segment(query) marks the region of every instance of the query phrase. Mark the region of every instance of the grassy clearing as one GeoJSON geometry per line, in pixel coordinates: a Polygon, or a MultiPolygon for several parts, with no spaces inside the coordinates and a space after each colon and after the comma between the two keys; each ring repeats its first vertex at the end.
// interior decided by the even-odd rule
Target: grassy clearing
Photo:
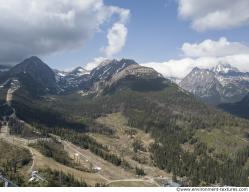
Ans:
{"type": "Polygon", "coordinates": [[[63,145],[55,140],[53,138],[52,140],[46,141],[38,141],[38,142],[34,144],[30,144],[30,146],[36,149],[40,152],[47,157],[53,158],[56,161],[60,163],[68,166],[72,165],[72,158],[71,160],[68,154],[64,149],[63,145]]]}
{"type": "Polygon", "coordinates": [[[96,139],[100,143],[107,146],[113,153],[117,154],[123,158],[133,167],[138,167],[144,169],[146,175],[153,176],[158,176],[171,177],[170,175],[163,171],[155,167],[154,166],[150,157],[149,149],[149,145],[154,141],[152,137],[144,132],[138,129],[128,126],[128,122],[127,118],[120,113],[113,113],[106,116],[98,118],[96,121],[98,123],[113,129],[115,130],[115,135],[111,137],[104,135],[92,133],[90,135],[96,139]],[[138,150],[134,153],[134,143],[137,139],[141,141],[143,145],[144,151],[138,150]]]}
{"type": "Polygon", "coordinates": [[[83,149],[71,144],[69,145],[65,145],[65,149],[66,151],[80,154],[79,156],[80,160],[80,164],[84,165],[86,162],[91,164],[94,167],[101,167],[101,171],[99,171],[99,174],[101,174],[103,179],[103,175],[104,176],[104,180],[109,181],[109,180],[113,180],[122,179],[131,178],[135,177],[133,173],[127,171],[120,166],[116,166],[100,157],[94,154],[89,150],[83,149]]]}
{"type": "Polygon", "coordinates": [[[196,132],[196,136],[203,142],[206,144],[207,144],[208,148],[212,148],[215,149],[215,153],[218,154],[223,154],[227,155],[231,157],[234,157],[235,153],[243,146],[247,145],[248,143],[247,141],[242,138],[240,138],[240,137],[230,133],[230,132],[218,129],[213,129],[211,130],[199,130],[196,132]]]}
{"type": "Polygon", "coordinates": [[[108,115],[104,117],[101,117],[96,120],[97,122],[113,129],[116,131],[115,136],[115,138],[113,138],[108,136],[97,134],[91,134],[95,137],[98,138],[98,141],[105,143],[108,145],[118,148],[117,152],[120,151],[120,147],[128,149],[132,149],[132,142],[131,142],[134,138],[138,138],[144,142],[146,148],[151,143],[154,141],[149,134],[147,134],[140,130],[132,127],[127,126],[128,122],[128,120],[120,113],[114,113],[108,115]],[[113,140],[115,140],[115,143],[113,143],[113,140]]]}
{"type": "MultiPolygon", "coordinates": [[[[26,180],[27,182],[28,175],[26,174],[28,168],[31,161],[31,156],[30,152],[26,149],[10,144],[2,140],[0,140],[0,149],[1,153],[0,158],[0,171],[2,174],[16,185],[21,186],[26,186],[27,184],[26,180]]],[[[0,186],[2,186],[1,182],[0,186]]]]}
{"type": "Polygon", "coordinates": [[[16,161],[21,162],[18,164],[22,165],[27,164],[31,159],[31,155],[28,150],[23,148],[12,145],[2,140],[0,140],[0,149],[1,153],[0,158],[0,166],[7,162],[8,161],[16,161]]]}
{"type": "Polygon", "coordinates": [[[34,153],[35,159],[34,170],[45,169],[49,168],[50,169],[53,171],[61,171],[65,174],[67,175],[71,175],[78,179],[79,182],[84,181],[88,184],[92,186],[93,186],[97,183],[105,183],[106,181],[101,177],[97,174],[80,171],[61,164],[57,162],[51,158],[48,158],[41,154],[41,153],[34,149],[32,149],[33,155],[34,153]]]}

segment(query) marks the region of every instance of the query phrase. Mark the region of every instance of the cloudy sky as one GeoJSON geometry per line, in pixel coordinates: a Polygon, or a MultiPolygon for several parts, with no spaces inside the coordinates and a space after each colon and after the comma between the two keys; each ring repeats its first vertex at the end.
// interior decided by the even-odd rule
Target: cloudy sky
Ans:
{"type": "Polygon", "coordinates": [[[152,67],[167,76],[183,77],[195,66],[209,68],[219,63],[229,63],[244,71],[249,71],[249,0],[137,0],[21,0],[0,0],[0,64],[15,64],[32,55],[37,55],[53,68],[66,69],[71,69],[77,66],[86,66],[90,69],[106,58],[131,58],[146,66],[152,67]]]}

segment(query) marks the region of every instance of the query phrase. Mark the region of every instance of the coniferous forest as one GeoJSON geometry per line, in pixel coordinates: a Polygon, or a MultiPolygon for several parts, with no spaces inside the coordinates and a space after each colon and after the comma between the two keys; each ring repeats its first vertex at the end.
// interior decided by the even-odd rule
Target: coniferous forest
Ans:
{"type": "MultiPolygon", "coordinates": [[[[226,185],[239,186],[248,186],[248,168],[244,166],[248,158],[248,145],[234,152],[236,155],[232,156],[217,153],[199,138],[195,133],[199,130],[213,131],[211,129],[224,129],[228,127],[239,127],[243,134],[247,134],[247,121],[219,111],[198,101],[191,96],[177,93],[177,88],[172,85],[168,86],[161,90],[155,92],[135,90],[121,84],[115,88],[119,91],[109,93],[93,99],[86,97],[80,98],[75,95],[65,96],[52,103],[47,103],[40,99],[35,100],[32,105],[18,102],[18,94],[14,104],[17,111],[17,115],[36,127],[44,134],[52,133],[61,137],[85,149],[88,149],[95,154],[117,166],[130,167],[128,163],[116,155],[109,152],[107,148],[91,138],[85,133],[100,131],[102,127],[94,123],[94,119],[103,115],[115,112],[122,112],[128,119],[129,126],[138,128],[152,135],[155,141],[150,147],[150,153],[155,165],[161,169],[180,177],[185,177],[189,178],[189,185],[193,186],[214,184],[218,183],[226,185]],[[184,151],[181,146],[187,143],[191,145],[195,148],[192,152],[184,151]],[[172,108],[176,111],[172,113],[172,108]],[[177,103],[181,103],[180,107],[177,103]]],[[[107,134],[112,135],[113,131],[105,126],[102,134],[107,134]]],[[[138,168],[133,167],[132,169],[142,175],[143,171],[138,168]]],[[[137,144],[136,147],[142,147],[137,144]]]]}

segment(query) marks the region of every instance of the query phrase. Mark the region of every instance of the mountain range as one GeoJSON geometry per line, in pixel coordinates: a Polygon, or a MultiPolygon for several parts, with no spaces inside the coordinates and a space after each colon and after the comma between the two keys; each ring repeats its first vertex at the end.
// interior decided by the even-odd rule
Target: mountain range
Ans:
{"type": "MultiPolygon", "coordinates": [[[[166,173],[181,181],[187,186],[231,185],[238,186],[245,186],[249,185],[248,176],[248,149],[249,121],[229,114],[204,103],[186,90],[216,99],[214,103],[229,98],[242,97],[239,93],[247,86],[246,79],[248,74],[240,72],[230,66],[218,66],[210,71],[196,68],[180,83],[181,87],[169,80],[153,69],[141,66],[134,60],[126,59],[105,61],[91,71],[87,71],[83,68],[77,68],[69,72],[64,72],[52,69],[37,57],[31,57],[0,74],[0,102],[1,108],[0,119],[6,119],[6,114],[15,112],[16,118],[29,125],[25,129],[17,123],[10,122],[11,130],[21,137],[27,133],[27,129],[31,129],[44,137],[52,134],[70,143],[64,146],[65,151],[70,146],[74,145],[78,147],[93,160],[98,158],[104,171],[99,173],[93,172],[94,177],[108,175],[108,180],[115,180],[113,173],[109,177],[108,172],[114,169],[126,179],[128,175],[141,178],[145,183],[147,176],[155,182],[166,173]],[[238,88],[238,91],[220,91],[231,86],[230,84],[234,84],[233,89],[238,88]],[[113,168],[106,167],[107,164],[113,168]],[[227,93],[221,96],[220,93],[227,93]]],[[[86,175],[90,170],[75,166],[86,175]]],[[[50,156],[61,163],[61,158],[50,156]]],[[[39,150],[47,155],[47,151],[43,152],[45,145],[39,150]]],[[[108,185],[110,182],[102,181],[108,185]]]]}
{"type": "Polygon", "coordinates": [[[179,86],[188,91],[192,93],[206,102],[210,104],[214,104],[215,105],[223,103],[231,103],[240,101],[244,96],[246,96],[249,90],[249,72],[241,72],[236,68],[228,64],[219,64],[211,69],[201,69],[196,67],[184,78],[182,80],[179,84],[179,86]]]}
{"type": "MultiPolygon", "coordinates": [[[[36,91],[32,90],[33,93],[37,92],[48,93],[66,94],[75,91],[80,91],[84,92],[92,90],[101,89],[112,81],[112,77],[128,67],[131,66],[129,72],[137,70],[135,66],[137,65],[139,69],[149,69],[138,65],[134,60],[125,59],[117,60],[107,60],[91,71],[87,71],[82,67],[78,67],[71,71],[67,72],[56,70],[52,70],[37,57],[31,57],[12,68],[7,66],[0,66],[0,82],[4,82],[9,78],[17,78],[24,83],[27,88],[33,89],[32,83],[37,84],[36,91]]],[[[196,67],[183,79],[176,82],[180,87],[200,98],[206,103],[216,105],[224,103],[233,103],[242,100],[247,94],[249,90],[249,72],[241,72],[236,68],[228,64],[219,64],[211,69],[201,69],[196,67]]],[[[170,80],[174,82],[176,81],[171,76],[170,80]]],[[[150,69],[151,71],[155,72],[154,70],[150,69]]]]}

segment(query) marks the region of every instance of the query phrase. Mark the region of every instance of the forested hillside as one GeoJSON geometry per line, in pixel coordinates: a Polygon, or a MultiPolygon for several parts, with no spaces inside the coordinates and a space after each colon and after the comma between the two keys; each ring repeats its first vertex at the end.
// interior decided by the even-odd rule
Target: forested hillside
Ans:
{"type": "Polygon", "coordinates": [[[155,141],[150,148],[150,152],[156,166],[177,176],[189,178],[189,185],[195,186],[200,185],[207,185],[216,183],[229,185],[244,186],[248,186],[248,167],[247,163],[248,153],[248,142],[246,137],[248,134],[248,121],[240,119],[212,108],[198,101],[190,94],[182,91],[174,84],[162,79],[161,82],[150,80],[143,81],[132,78],[119,81],[114,87],[106,89],[101,96],[90,95],[86,96],[82,96],[78,94],[74,94],[62,96],[49,96],[38,99],[34,99],[31,101],[29,97],[21,92],[16,92],[15,96],[14,105],[17,111],[17,116],[32,124],[40,125],[41,130],[63,136],[78,145],[84,148],[90,148],[90,150],[105,159],[112,162],[118,166],[124,163],[111,154],[107,155],[106,149],[99,146],[90,140],[83,139],[85,133],[97,131],[112,135],[112,131],[107,127],[102,127],[95,122],[95,118],[116,112],[120,112],[128,118],[128,124],[151,134],[155,141]],[[225,134],[221,135],[219,146],[202,138],[199,133],[206,134],[206,138],[216,130],[225,134]],[[227,137],[226,132],[235,135],[234,139],[233,148],[228,149],[229,153],[221,152],[220,148],[227,148],[227,144],[222,137],[227,137]],[[190,146],[193,150],[186,150],[185,146],[190,146]],[[244,141],[241,146],[240,140],[244,141]],[[150,86],[146,86],[149,81],[150,86]],[[80,143],[84,140],[86,143],[80,143]]]}

